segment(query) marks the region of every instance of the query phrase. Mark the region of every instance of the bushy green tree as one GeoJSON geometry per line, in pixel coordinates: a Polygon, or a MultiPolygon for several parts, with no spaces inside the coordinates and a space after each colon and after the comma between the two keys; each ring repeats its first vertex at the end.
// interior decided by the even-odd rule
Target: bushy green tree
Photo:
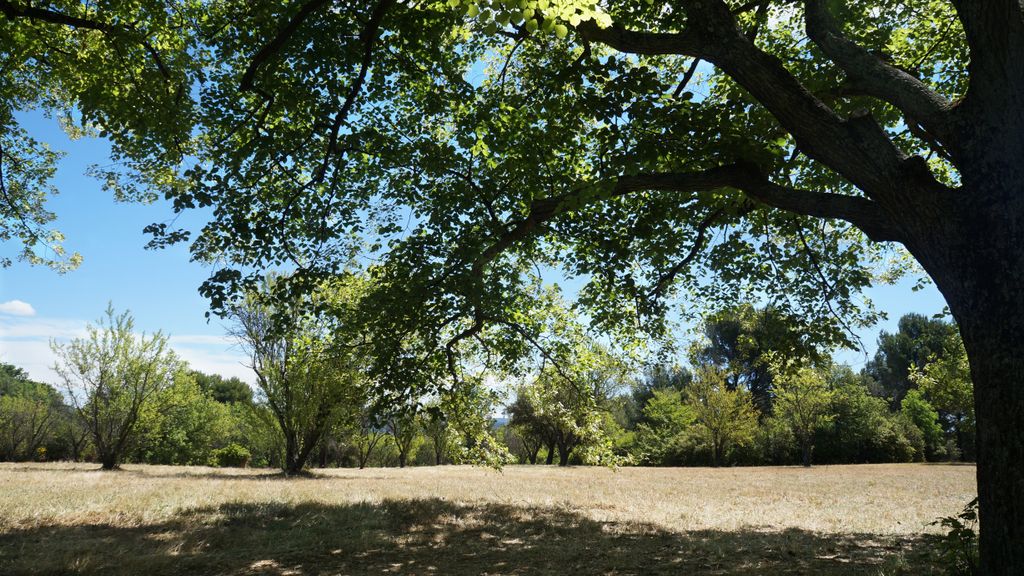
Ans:
{"type": "Polygon", "coordinates": [[[836,415],[832,410],[834,392],[827,384],[824,376],[817,370],[810,367],[788,368],[776,363],[775,387],[775,401],[778,417],[788,424],[800,447],[803,465],[808,468],[811,464],[815,436],[818,430],[833,421],[836,415]]]}
{"type": "Polygon", "coordinates": [[[750,392],[761,414],[772,414],[774,394],[772,387],[774,375],[771,366],[772,361],[801,360],[819,361],[822,355],[821,348],[828,340],[824,335],[814,338],[815,327],[802,319],[771,306],[758,309],[748,303],[719,311],[705,318],[702,325],[703,341],[694,348],[692,355],[694,363],[715,365],[726,372],[728,385],[732,389],[743,387],[750,392]]]}
{"type": "Polygon", "coordinates": [[[97,455],[104,470],[115,469],[132,448],[139,435],[139,421],[156,396],[172,385],[176,374],[182,369],[182,364],[168,346],[166,336],[159,332],[150,336],[134,334],[134,321],[128,311],[116,315],[111,305],[97,324],[87,326],[87,337],[74,339],[65,344],[50,343],[57,360],[54,369],[62,381],[67,396],[90,432],[97,455]]]}
{"type": "Polygon", "coordinates": [[[509,411],[511,416],[510,425],[544,442],[548,446],[547,461],[552,463],[555,447],[558,452],[558,464],[565,467],[575,453],[584,462],[592,463],[614,459],[606,427],[615,420],[607,421],[603,416],[608,410],[608,401],[615,391],[624,387],[625,375],[621,361],[596,343],[576,339],[566,355],[557,362],[543,368],[536,378],[516,390],[517,396],[509,411]]]}
{"type": "Polygon", "coordinates": [[[225,403],[252,402],[252,388],[238,377],[225,378],[216,374],[207,374],[197,370],[192,370],[191,375],[195,380],[200,389],[219,402],[225,403]]]}
{"type": "Polygon", "coordinates": [[[24,370],[9,364],[0,364],[0,460],[29,460],[41,458],[40,449],[44,451],[56,436],[65,407],[59,393],[49,385],[32,381],[24,370]]]}
{"type": "Polygon", "coordinates": [[[204,465],[209,462],[213,451],[224,446],[236,424],[229,408],[216,399],[208,392],[201,389],[192,372],[184,371],[177,373],[173,384],[155,396],[140,420],[139,460],[155,464],[204,465]]]}
{"type": "Polygon", "coordinates": [[[275,282],[286,282],[285,278],[271,277],[262,292],[254,292],[233,308],[232,316],[235,322],[233,333],[249,357],[263,401],[274,415],[284,442],[284,472],[294,475],[302,471],[313,450],[346,413],[353,410],[365,377],[363,370],[365,364],[353,344],[361,336],[343,316],[354,298],[358,280],[350,278],[323,283],[313,297],[312,310],[302,302],[274,301],[268,291],[275,282]]]}
{"type": "Polygon", "coordinates": [[[856,373],[847,366],[831,366],[828,375],[828,383],[833,392],[831,411],[836,415],[830,424],[818,429],[815,440],[816,458],[819,462],[832,463],[909,462],[916,458],[916,435],[920,432],[913,426],[908,426],[906,421],[890,411],[888,402],[870,393],[870,381],[865,375],[856,373]]]}
{"type": "Polygon", "coordinates": [[[679,444],[694,422],[694,415],[691,409],[684,403],[683,392],[671,389],[657,389],[647,402],[642,415],[642,420],[636,427],[631,450],[635,458],[642,463],[656,465],[677,465],[681,463],[677,453],[679,444]]]}
{"type": "Polygon", "coordinates": [[[646,369],[641,377],[636,381],[625,410],[628,425],[632,427],[643,420],[643,412],[647,404],[658,390],[674,390],[680,393],[694,377],[688,368],[677,365],[657,364],[646,369]]]}
{"type": "Polygon", "coordinates": [[[450,425],[449,421],[439,406],[435,404],[428,404],[420,421],[421,427],[432,452],[434,465],[442,465],[449,456],[451,445],[454,439],[453,435],[454,431],[450,425]]]}
{"type": "Polygon", "coordinates": [[[407,465],[410,455],[414,454],[420,439],[420,417],[413,406],[393,406],[394,411],[386,416],[384,426],[396,451],[398,466],[402,469],[407,465]]]}
{"type": "Polygon", "coordinates": [[[864,370],[874,381],[879,395],[892,399],[893,408],[898,407],[903,397],[913,384],[911,375],[915,367],[919,368],[944,356],[947,341],[956,336],[956,327],[945,321],[915,313],[903,315],[899,320],[897,330],[894,334],[883,331],[878,338],[878,348],[873,359],[868,362],[864,370]]]}
{"type": "Polygon", "coordinates": [[[750,392],[743,389],[730,389],[725,372],[713,366],[699,366],[695,372],[695,379],[686,389],[686,405],[693,416],[695,431],[710,454],[712,463],[716,467],[724,464],[733,448],[748,444],[754,439],[758,421],[758,414],[754,407],[750,392]]]}
{"type": "Polygon", "coordinates": [[[938,460],[946,457],[945,437],[938,420],[938,414],[934,407],[929,403],[920,390],[911,389],[904,396],[900,407],[901,413],[913,423],[921,433],[924,443],[924,457],[928,460],[938,460]]]}
{"type": "Polygon", "coordinates": [[[910,379],[939,412],[946,431],[956,437],[956,445],[965,459],[973,459],[975,452],[975,430],[974,389],[966,352],[958,335],[954,335],[946,341],[943,355],[929,359],[922,369],[911,370],[910,379]]]}

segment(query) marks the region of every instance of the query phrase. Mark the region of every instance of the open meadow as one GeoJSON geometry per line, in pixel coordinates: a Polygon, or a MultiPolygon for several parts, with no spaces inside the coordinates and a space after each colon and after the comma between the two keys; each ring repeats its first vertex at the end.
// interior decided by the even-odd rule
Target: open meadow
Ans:
{"type": "Polygon", "coordinates": [[[462,466],[316,470],[313,477],[286,479],[270,470],[128,465],[118,472],[99,472],[93,464],[0,464],[0,574],[87,574],[155,576],[165,574],[718,574],[937,574],[932,552],[933,519],[957,513],[976,493],[974,466],[919,464],[754,468],[622,468],[511,466],[500,471],[462,466]]]}

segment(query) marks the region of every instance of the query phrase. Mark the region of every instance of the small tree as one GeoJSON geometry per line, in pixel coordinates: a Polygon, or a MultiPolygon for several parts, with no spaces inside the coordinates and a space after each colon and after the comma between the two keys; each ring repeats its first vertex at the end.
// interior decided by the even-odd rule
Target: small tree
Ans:
{"type": "Polygon", "coordinates": [[[59,394],[48,385],[31,381],[24,379],[0,384],[0,461],[5,460],[34,459],[40,449],[52,435],[57,414],[61,406],[59,394]]]}
{"type": "Polygon", "coordinates": [[[452,438],[452,430],[447,417],[438,404],[428,405],[424,415],[421,419],[421,426],[426,437],[430,443],[433,453],[435,465],[442,465],[449,451],[452,438]]]}
{"type": "Polygon", "coordinates": [[[665,465],[673,449],[693,423],[694,415],[690,407],[683,403],[683,395],[680,391],[670,388],[655,390],[643,409],[641,421],[636,427],[633,451],[642,462],[649,464],[665,465]]]}
{"type": "Polygon", "coordinates": [[[309,301],[279,301],[271,297],[276,282],[286,282],[286,278],[270,278],[263,291],[250,293],[244,301],[233,308],[232,313],[236,323],[231,332],[249,355],[263,399],[273,413],[284,439],[285,453],[283,469],[287,475],[302,472],[312,452],[322,439],[340,420],[342,408],[353,405],[363,379],[360,362],[348,340],[354,336],[340,314],[347,300],[355,295],[355,285],[340,281],[322,284],[309,301]]]}
{"type": "Polygon", "coordinates": [[[927,460],[936,460],[947,456],[942,428],[939,424],[939,415],[935,409],[918,389],[910,389],[904,396],[900,405],[901,413],[921,431],[924,443],[924,455],[927,460]]]}
{"type": "Polygon", "coordinates": [[[749,443],[753,438],[757,427],[758,417],[753,405],[751,395],[748,391],[741,389],[730,390],[727,385],[726,374],[717,368],[709,366],[700,366],[696,372],[694,381],[686,388],[686,404],[694,415],[695,429],[710,451],[713,465],[717,467],[723,464],[730,449],[735,446],[749,443]]]}
{"type": "Polygon", "coordinates": [[[138,421],[144,409],[154,396],[172,384],[175,375],[183,366],[168,346],[166,337],[160,331],[150,336],[134,334],[134,321],[128,311],[116,315],[112,307],[108,307],[105,318],[98,321],[97,326],[88,325],[86,337],[74,339],[66,344],[50,343],[57,360],[54,369],[62,381],[69,400],[90,431],[97,454],[104,470],[116,469],[138,435],[138,421]]]}
{"type": "Polygon", "coordinates": [[[803,367],[801,368],[782,369],[776,368],[775,387],[776,396],[775,404],[779,417],[788,424],[800,446],[803,466],[807,467],[811,466],[815,432],[831,422],[835,416],[831,408],[834,393],[828,386],[824,376],[813,368],[803,367]]]}
{"type": "Polygon", "coordinates": [[[227,439],[235,423],[229,407],[215,399],[210,393],[201,389],[194,376],[195,372],[183,371],[177,373],[174,384],[155,396],[143,419],[139,452],[140,459],[148,463],[159,464],[204,465],[210,461],[212,451],[227,444],[227,439]]]}
{"type": "Polygon", "coordinates": [[[407,465],[409,456],[412,452],[418,438],[419,418],[413,407],[404,408],[399,406],[396,411],[386,417],[386,429],[397,451],[399,468],[403,468],[407,465]]]}
{"type": "Polygon", "coordinates": [[[351,437],[356,450],[359,469],[363,469],[367,466],[374,451],[383,439],[387,437],[387,432],[376,425],[375,421],[368,408],[364,408],[360,412],[351,437]]]}

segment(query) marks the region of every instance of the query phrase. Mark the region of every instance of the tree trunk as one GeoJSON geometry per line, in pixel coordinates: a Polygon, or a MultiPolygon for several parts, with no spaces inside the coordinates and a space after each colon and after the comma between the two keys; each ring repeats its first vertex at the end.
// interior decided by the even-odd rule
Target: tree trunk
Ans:
{"type": "Polygon", "coordinates": [[[802,441],[801,444],[802,458],[802,462],[804,467],[811,467],[812,449],[811,443],[808,441],[802,441]]]}
{"type": "Polygon", "coordinates": [[[724,443],[719,440],[715,439],[712,444],[713,444],[712,455],[712,466],[716,468],[720,466],[724,457],[724,443]]]}
{"type": "Polygon", "coordinates": [[[943,294],[960,329],[970,365],[973,384],[976,419],[975,433],[980,527],[980,572],[988,576],[1024,575],[1024,394],[1024,223],[1024,174],[1009,170],[988,172],[981,178],[965,173],[964,181],[971,189],[940,222],[944,223],[929,239],[908,245],[943,294]],[[987,194],[994,187],[1008,187],[1013,194],[987,194]],[[989,186],[976,186],[988,179],[989,186]]]}
{"type": "Polygon", "coordinates": [[[538,455],[541,447],[538,443],[533,449],[528,452],[528,459],[529,463],[535,465],[537,462],[538,455]]]}
{"type": "Polygon", "coordinates": [[[969,335],[973,330],[964,330],[964,339],[969,353],[972,377],[975,386],[977,477],[979,498],[981,575],[1024,574],[1024,434],[1024,339],[1024,318],[1018,315],[1014,322],[1020,326],[1015,334],[1007,339],[969,335]]]}
{"type": "Polygon", "coordinates": [[[297,440],[294,434],[286,433],[285,454],[285,458],[283,470],[286,475],[294,475],[300,473],[304,464],[299,458],[297,440]]]}
{"type": "Polygon", "coordinates": [[[572,447],[564,443],[559,445],[559,466],[568,466],[572,450],[572,447]]]}
{"type": "Polygon", "coordinates": [[[399,465],[400,469],[406,467],[407,459],[407,452],[403,451],[400,451],[398,457],[399,465]]]}
{"type": "Polygon", "coordinates": [[[547,454],[545,464],[549,465],[553,464],[555,452],[555,444],[556,443],[552,442],[547,444],[547,454]]]}
{"type": "Polygon", "coordinates": [[[119,458],[117,454],[113,452],[107,452],[109,453],[102,454],[100,458],[101,462],[101,469],[106,470],[114,470],[119,468],[119,458]]]}

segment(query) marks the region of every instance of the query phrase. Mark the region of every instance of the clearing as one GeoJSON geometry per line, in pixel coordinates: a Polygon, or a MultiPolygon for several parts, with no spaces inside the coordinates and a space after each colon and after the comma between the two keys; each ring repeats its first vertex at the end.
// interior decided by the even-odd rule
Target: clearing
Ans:
{"type": "Polygon", "coordinates": [[[958,513],[976,493],[974,466],[921,464],[751,468],[620,468],[512,466],[500,471],[462,466],[316,470],[313,478],[285,479],[269,470],[128,465],[120,472],[100,473],[93,464],[0,464],[0,574],[87,574],[155,576],[165,574],[546,574],[937,574],[932,554],[933,519],[958,513]]]}

